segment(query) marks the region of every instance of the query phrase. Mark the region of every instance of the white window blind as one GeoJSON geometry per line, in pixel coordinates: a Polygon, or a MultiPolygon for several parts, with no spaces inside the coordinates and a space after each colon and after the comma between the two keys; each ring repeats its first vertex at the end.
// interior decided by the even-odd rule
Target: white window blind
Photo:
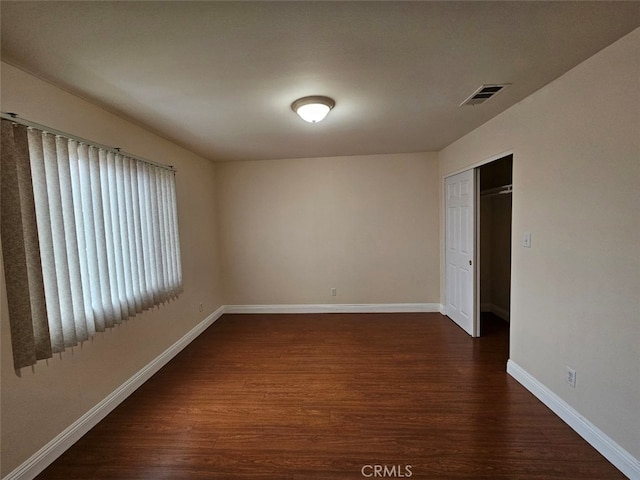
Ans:
{"type": "Polygon", "coordinates": [[[2,170],[1,221],[3,256],[15,367],[19,369],[73,346],[145,310],[174,298],[183,290],[175,190],[175,172],[113,151],[2,119],[2,170]]]}

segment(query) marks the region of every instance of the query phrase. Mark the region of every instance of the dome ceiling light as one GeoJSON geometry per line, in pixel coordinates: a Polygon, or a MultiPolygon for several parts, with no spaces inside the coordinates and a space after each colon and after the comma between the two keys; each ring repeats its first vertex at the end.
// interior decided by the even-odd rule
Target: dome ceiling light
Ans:
{"type": "Polygon", "coordinates": [[[291,106],[292,110],[298,114],[304,121],[311,123],[316,123],[321,121],[326,117],[329,112],[335,105],[335,101],[329,97],[323,96],[307,96],[294,101],[291,106]]]}

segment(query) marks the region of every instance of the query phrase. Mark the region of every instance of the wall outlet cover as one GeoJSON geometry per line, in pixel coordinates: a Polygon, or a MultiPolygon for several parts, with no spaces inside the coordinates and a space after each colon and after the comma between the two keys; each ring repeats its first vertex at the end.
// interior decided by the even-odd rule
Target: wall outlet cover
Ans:
{"type": "Polygon", "coordinates": [[[576,372],[573,368],[567,367],[567,376],[566,378],[567,384],[573,388],[575,388],[576,384],[576,372]]]}

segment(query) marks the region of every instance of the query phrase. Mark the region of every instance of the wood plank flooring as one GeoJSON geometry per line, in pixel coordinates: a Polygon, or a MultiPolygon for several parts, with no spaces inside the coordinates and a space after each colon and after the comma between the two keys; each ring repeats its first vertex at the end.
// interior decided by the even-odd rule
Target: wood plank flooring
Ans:
{"type": "Polygon", "coordinates": [[[37,480],[168,479],[216,479],[333,480],[366,478],[362,474],[374,475],[377,464],[399,478],[434,479],[613,479],[625,477],[504,371],[508,355],[508,331],[498,322],[485,321],[483,338],[473,339],[440,314],[316,314],[312,315],[225,315],[40,475],[37,480]]]}

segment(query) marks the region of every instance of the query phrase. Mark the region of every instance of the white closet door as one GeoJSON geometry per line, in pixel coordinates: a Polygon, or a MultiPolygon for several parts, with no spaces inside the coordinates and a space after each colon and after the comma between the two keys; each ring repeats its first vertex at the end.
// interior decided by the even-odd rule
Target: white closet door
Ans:
{"type": "Polygon", "coordinates": [[[446,237],[446,314],[470,335],[476,336],[475,310],[474,306],[475,260],[474,254],[475,246],[475,171],[471,169],[445,179],[446,237]]]}

